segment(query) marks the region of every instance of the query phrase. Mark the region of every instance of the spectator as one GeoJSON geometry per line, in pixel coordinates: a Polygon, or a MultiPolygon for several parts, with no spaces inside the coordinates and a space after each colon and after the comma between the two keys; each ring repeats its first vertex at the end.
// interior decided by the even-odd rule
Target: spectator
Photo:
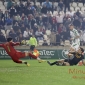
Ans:
{"type": "Polygon", "coordinates": [[[64,43],[65,40],[69,40],[70,36],[68,31],[64,30],[63,30],[60,35],[61,35],[61,39],[64,43]]]}
{"type": "Polygon", "coordinates": [[[85,19],[84,17],[82,24],[82,29],[84,32],[85,28],[85,19]]]}
{"type": "Polygon", "coordinates": [[[23,34],[24,39],[29,40],[29,31],[27,27],[23,34]]]}
{"type": "Polygon", "coordinates": [[[39,25],[40,21],[40,17],[38,13],[36,13],[35,16],[36,23],[39,25]]]}
{"type": "Polygon", "coordinates": [[[7,10],[9,10],[13,4],[12,1],[13,0],[8,0],[7,6],[7,10]]]}
{"type": "Polygon", "coordinates": [[[51,33],[49,39],[50,37],[50,43],[51,45],[55,45],[56,43],[56,36],[55,32],[53,32],[51,33]]]}
{"type": "Polygon", "coordinates": [[[66,24],[64,24],[67,30],[68,30],[67,27],[68,29],[68,25],[72,23],[72,22],[71,18],[68,18],[65,23],[66,24]]]}
{"type": "Polygon", "coordinates": [[[5,23],[3,18],[0,18],[0,26],[3,26],[4,28],[5,23]]]}
{"type": "Polygon", "coordinates": [[[3,18],[3,14],[4,15],[1,9],[0,10],[0,18],[3,18]]]}
{"type": "Polygon", "coordinates": [[[38,41],[41,40],[43,40],[43,34],[41,30],[39,28],[35,33],[35,35],[38,41]]]}
{"type": "Polygon", "coordinates": [[[57,26],[58,28],[59,26],[59,25],[63,23],[64,14],[60,14],[60,13],[56,16],[57,26]]]}
{"type": "Polygon", "coordinates": [[[39,14],[42,13],[41,10],[41,6],[39,4],[36,8],[36,10],[39,14]]]}
{"type": "Polygon", "coordinates": [[[30,0],[27,0],[27,5],[28,7],[31,3],[30,0]]]}
{"type": "Polygon", "coordinates": [[[9,37],[12,37],[14,42],[16,42],[18,40],[18,36],[17,35],[13,29],[11,29],[9,33],[9,37]]]}
{"type": "Polygon", "coordinates": [[[47,36],[51,35],[51,30],[49,29],[46,30],[46,34],[47,36]]]}
{"type": "Polygon", "coordinates": [[[23,23],[21,27],[21,31],[23,34],[26,29],[24,24],[23,23]]]}
{"type": "Polygon", "coordinates": [[[47,15],[42,15],[42,20],[43,24],[45,27],[46,28],[47,28],[47,24],[48,18],[47,20],[47,15]]]}
{"type": "Polygon", "coordinates": [[[16,11],[17,12],[15,13],[20,15],[21,14],[21,10],[22,10],[20,6],[21,5],[16,4],[15,7],[16,11]]]}
{"type": "Polygon", "coordinates": [[[21,33],[22,35],[21,29],[18,29],[16,33],[18,37],[21,33]]]}
{"type": "Polygon", "coordinates": [[[22,12],[21,19],[22,20],[24,20],[25,16],[24,12],[23,14],[22,12]]]}
{"type": "Polygon", "coordinates": [[[57,32],[56,33],[56,45],[59,45],[60,47],[61,38],[60,34],[57,32]]]}
{"type": "Polygon", "coordinates": [[[65,13],[67,8],[69,12],[70,8],[70,4],[71,0],[65,0],[63,1],[65,6],[65,11],[64,9],[65,13]]]}
{"type": "Polygon", "coordinates": [[[25,15],[32,14],[33,16],[33,12],[30,6],[29,6],[25,12],[25,15]]]}
{"type": "Polygon", "coordinates": [[[30,26],[28,24],[28,19],[26,15],[23,22],[26,27],[30,26]]]}
{"type": "Polygon", "coordinates": [[[34,25],[36,22],[36,20],[33,15],[30,15],[30,19],[29,24],[30,22],[30,28],[32,28],[33,30],[34,25]]]}
{"type": "Polygon", "coordinates": [[[63,30],[63,26],[62,28],[63,24],[60,24],[58,28],[58,33],[60,34],[63,30]]]}
{"type": "Polygon", "coordinates": [[[24,8],[23,1],[20,1],[20,6],[21,14],[24,13],[24,8]]]}
{"type": "Polygon", "coordinates": [[[77,10],[76,14],[79,18],[80,17],[80,13],[81,14],[79,10],[77,10]]]}
{"type": "Polygon", "coordinates": [[[73,25],[77,28],[78,28],[82,25],[81,24],[79,20],[78,16],[76,16],[73,22],[73,25]]]}
{"type": "Polygon", "coordinates": [[[0,31],[0,42],[6,42],[6,39],[4,35],[1,31],[1,28],[0,31]]]}
{"type": "Polygon", "coordinates": [[[16,14],[16,10],[14,6],[13,6],[9,9],[10,17],[12,17],[16,14]]]}
{"type": "Polygon", "coordinates": [[[33,29],[30,29],[29,32],[29,36],[31,37],[34,33],[33,29]]]}
{"type": "Polygon", "coordinates": [[[6,10],[3,16],[4,17],[4,21],[5,20],[10,16],[8,10],[6,10]]]}
{"type": "Polygon", "coordinates": [[[48,46],[48,44],[46,40],[43,41],[45,42],[41,45],[44,46],[48,46]]]}
{"type": "Polygon", "coordinates": [[[10,30],[12,27],[13,20],[10,18],[10,15],[5,21],[6,27],[5,28],[6,30],[10,30]]]}
{"type": "Polygon", "coordinates": [[[57,31],[57,27],[55,21],[53,19],[52,28],[51,30],[53,31],[57,31]]]}
{"type": "Polygon", "coordinates": [[[16,22],[13,27],[14,31],[17,32],[20,28],[19,24],[17,23],[19,22],[16,22]]]}
{"type": "Polygon", "coordinates": [[[64,6],[63,2],[64,1],[60,0],[59,4],[58,2],[59,11],[62,11],[64,6]]]}
{"type": "Polygon", "coordinates": [[[35,23],[33,29],[35,35],[36,31],[38,31],[38,25],[35,23]]]}
{"type": "Polygon", "coordinates": [[[21,18],[19,14],[15,15],[17,16],[14,16],[15,19],[13,20],[20,21],[21,19],[21,18]]]}
{"type": "Polygon", "coordinates": [[[22,34],[23,33],[20,33],[18,39],[19,43],[20,42],[23,40],[25,40],[22,34]]]}
{"type": "Polygon", "coordinates": [[[73,17],[74,13],[75,12],[71,10],[67,12],[66,11],[66,15],[70,15],[68,16],[73,17]]]}
{"type": "Polygon", "coordinates": [[[40,16],[39,20],[39,24],[37,25],[41,26],[45,26],[43,25],[42,16],[40,16]]]}
{"type": "Polygon", "coordinates": [[[41,13],[46,14],[47,14],[47,8],[45,4],[44,4],[41,10],[41,13]]]}
{"type": "Polygon", "coordinates": [[[44,5],[46,5],[48,11],[51,11],[52,7],[52,3],[50,2],[48,1],[50,0],[46,0],[43,4],[44,5]]]}

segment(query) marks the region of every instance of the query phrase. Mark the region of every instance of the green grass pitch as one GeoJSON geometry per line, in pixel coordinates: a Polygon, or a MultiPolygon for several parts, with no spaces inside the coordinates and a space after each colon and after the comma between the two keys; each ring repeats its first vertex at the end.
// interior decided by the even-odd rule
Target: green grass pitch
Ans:
{"type": "MultiPolygon", "coordinates": [[[[85,85],[85,67],[83,66],[55,66],[57,65],[53,66],[49,66],[46,62],[40,63],[39,64],[37,60],[25,60],[28,61],[31,65],[32,66],[28,67],[23,64],[17,64],[15,63],[11,60],[0,60],[0,85],[85,85]],[[76,69],[76,72],[74,73],[72,73],[74,69],[76,69]],[[79,74],[77,71],[80,70],[79,74]]],[[[50,60],[51,62],[56,60],[50,60]]]]}

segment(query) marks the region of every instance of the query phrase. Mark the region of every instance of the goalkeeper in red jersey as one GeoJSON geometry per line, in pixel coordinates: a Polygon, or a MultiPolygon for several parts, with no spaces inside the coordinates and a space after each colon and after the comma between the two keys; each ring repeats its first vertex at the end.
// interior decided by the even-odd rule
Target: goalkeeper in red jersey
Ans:
{"type": "Polygon", "coordinates": [[[0,47],[3,47],[6,51],[7,53],[15,63],[27,64],[25,65],[30,66],[30,64],[24,61],[21,61],[20,58],[23,58],[28,56],[33,58],[36,59],[37,59],[37,57],[31,53],[29,52],[23,52],[16,50],[15,50],[14,46],[20,45],[22,43],[20,42],[15,42],[17,43],[13,42],[13,39],[11,38],[7,38],[7,42],[3,44],[0,44],[0,47]]]}

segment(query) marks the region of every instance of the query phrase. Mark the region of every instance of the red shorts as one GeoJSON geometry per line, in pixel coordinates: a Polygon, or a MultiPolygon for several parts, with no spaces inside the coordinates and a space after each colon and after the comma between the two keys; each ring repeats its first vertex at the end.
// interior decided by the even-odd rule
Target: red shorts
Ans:
{"type": "Polygon", "coordinates": [[[16,52],[15,55],[11,56],[12,59],[18,59],[26,57],[25,56],[25,52],[16,52]]]}

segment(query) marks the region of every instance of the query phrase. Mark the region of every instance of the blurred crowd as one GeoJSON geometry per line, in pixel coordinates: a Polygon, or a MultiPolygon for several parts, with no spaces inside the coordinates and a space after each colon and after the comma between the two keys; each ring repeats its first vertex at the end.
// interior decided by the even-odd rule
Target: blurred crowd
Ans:
{"type": "MultiPolygon", "coordinates": [[[[70,35],[69,24],[73,23],[75,28],[79,31],[80,35],[81,43],[81,45],[84,45],[85,43],[85,38],[84,40],[85,32],[85,10],[82,11],[78,9],[75,11],[74,9],[74,11],[70,9],[70,3],[73,3],[73,1],[81,1],[83,0],[59,0],[58,1],[55,5],[55,3],[57,0],[50,0],[52,1],[46,0],[37,0],[41,2],[35,2],[35,0],[19,0],[21,1],[15,0],[4,0],[3,4],[7,2],[7,5],[4,5],[6,10],[5,11],[4,13],[2,9],[0,9],[0,42],[5,42],[7,37],[12,37],[14,41],[28,40],[27,41],[28,43],[30,38],[33,34],[35,36],[40,46],[41,45],[61,45],[61,42],[65,42],[66,40],[70,41],[70,35]]],[[[84,2],[83,1],[83,6],[84,6],[84,2]]],[[[29,46],[29,43],[28,44],[29,46]]]]}

